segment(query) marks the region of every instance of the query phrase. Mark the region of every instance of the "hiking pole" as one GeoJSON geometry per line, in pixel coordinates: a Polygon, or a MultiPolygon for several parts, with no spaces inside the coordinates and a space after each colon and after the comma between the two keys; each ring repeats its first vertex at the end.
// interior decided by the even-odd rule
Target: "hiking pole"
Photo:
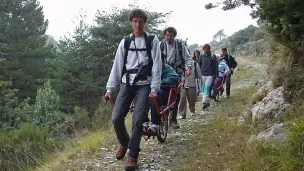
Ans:
{"type": "Polygon", "coordinates": [[[183,85],[185,81],[188,76],[186,73],[182,80],[179,84],[177,88],[178,90],[182,85],[182,83],[183,85]]]}

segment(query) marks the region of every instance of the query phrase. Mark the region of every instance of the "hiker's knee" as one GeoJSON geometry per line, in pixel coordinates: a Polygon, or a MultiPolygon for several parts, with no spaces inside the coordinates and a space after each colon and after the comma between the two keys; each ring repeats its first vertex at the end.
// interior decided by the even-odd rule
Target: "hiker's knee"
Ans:
{"type": "Polygon", "coordinates": [[[141,112],[141,114],[134,115],[132,119],[132,122],[133,126],[138,127],[136,128],[141,128],[144,121],[147,117],[147,113],[143,112],[141,112]]]}
{"type": "Polygon", "coordinates": [[[120,114],[113,113],[112,116],[112,123],[115,125],[119,125],[124,122],[124,118],[122,118],[120,114]]]}

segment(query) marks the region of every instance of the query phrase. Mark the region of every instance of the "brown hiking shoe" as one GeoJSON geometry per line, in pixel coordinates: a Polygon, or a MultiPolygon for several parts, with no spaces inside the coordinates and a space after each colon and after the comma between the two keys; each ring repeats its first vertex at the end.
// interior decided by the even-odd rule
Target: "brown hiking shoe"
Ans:
{"type": "Polygon", "coordinates": [[[137,158],[135,158],[127,156],[127,158],[125,160],[125,170],[128,171],[135,171],[137,168],[137,158]]]}
{"type": "Polygon", "coordinates": [[[125,155],[127,151],[128,147],[123,147],[125,146],[120,145],[116,153],[116,159],[118,160],[122,160],[120,159],[124,158],[125,155]]]}

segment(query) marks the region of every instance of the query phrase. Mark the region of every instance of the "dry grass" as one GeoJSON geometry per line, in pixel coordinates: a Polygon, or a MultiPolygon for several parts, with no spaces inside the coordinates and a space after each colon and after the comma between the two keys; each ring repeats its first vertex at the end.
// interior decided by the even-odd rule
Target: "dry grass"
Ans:
{"type": "MultiPolygon", "coordinates": [[[[106,148],[110,146],[114,143],[114,139],[112,135],[113,131],[109,126],[109,130],[101,130],[87,134],[87,135],[77,138],[76,139],[71,141],[69,145],[64,151],[58,152],[48,157],[48,161],[47,164],[37,168],[36,170],[42,171],[63,170],[65,170],[63,168],[67,167],[67,161],[71,158],[77,158],[77,154],[79,153],[88,155],[93,153],[97,151],[102,147],[106,148]]],[[[87,155],[82,156],[83,157],[87,155]]]]}
{"type": "MultiPolygon", "coordinates": [[[[54,154],[48,157],[46,164],[43,165],[35,169],[38,171],[46,171],[63,170],[67,170],[69,167],[69,160],[80,160],[94,156],[94,154],[96,154],[101,151],[100,148],[110,148],[112,145],[117,143],[117,141],[115,134],[112,124],[109,124],[109,125],[101,129],[94,132],[91,132],[86,135],[77,138],[71,141],[68,146],[65,150],[54,154]]],[[[128,129],[130,128],[130,117],[128,117],[126,121],[128,129]]],[[[27,169],[30,170],[34,170],[32,167],[31,169],[27,169]]]]}
{"type": "Polygon", "coordinates": [[[261,158],[258,150],[259,146],[255,144],[248,145],[248,140],[251,135],[257,132],[259,128],[249,125],[242,125],[238,124],[237,118],[243,110],[247,108],[250,103],[247,96],[250,95],[254,92],[253,88],[241,90],[228,101],[222,101],[222,109],[217,113],[213,123],[210,125],[205,126],[199,125],[194,125],[186,131],[194,131],[198,133],[196,136],[189,140],[186,147],[179,154],[174,161],[176,167],[172,170],[217,170],[259,170],[262,168],[254,163],[263,163],[263,159],[261,158]],[[181,165],[178,163],[187,163],[187,165],[181,165]]]}
{"type": "MultiPolygon", "coordinates": [[[[283,121],[291,126],[289,131],[287,131],[288,139],[286,144],[280,148],[276,148],[271,144],[263,142],[248,142],[251,136],[263,130],[263,125],[256,123],[252,123],[251,119],[245,121],[245,124],[239,124],[238,119],[242,112],[250,107],[252,102],[250,98],[257,88],[252,83],[252,87],[240,89],[233,93],[233,99],[221,101],[220,106],[212,123],[208,125],[193,125],[184,130],[186,132],[195,132],[196,136],[192,137],[173,160],[174,161],[172,170],[197,171],[197,170],[210,171],[262,171],[270,171],[277,170],[284,171],[303,170],[304,166],[303,158],[304,154],[303,146],[304,142],[304,120],[303,122],[304,102],[300,98],[292,107],[285,111],[286,118],[283,121]]],[[[237,83],[240,84],[242,79],[246,79],[251,74],[251,78],[263,76],[256,73],[244,70],[240,70],[237,77],[234,78],[233,84],[237,83]]],[[[265,97],[266,92],[263,92],[254,100],[259,101],[265,97]]]]}
{"type": "MultiPolygon", "coordinates": [[[[174,170],[196,171],[199,170],[207,171],[212,170],[216,171],[225,170],[231,170],[235,171],[242,170],[267,170],[267,166],[265,166],[264,161],[260,154],[260,145],[256,143],[248,144],[248,140],[251,135],[255,134],[262,129],[259,125],[253,124],[251,119],[246,120],[244,124],[239,124],[238,119],[242,113],[251,107],[252,101],[251,97],[255,92],[257,88],[256,82],[263,82],[266,74],[262,72],[257,72],[254,68],[242,69],[247,66],[256,64],[255,59],[238,58],[239,68],[240,68],[232,78],[233,87],[237,88],[237,90],[233,92],[233,98],[226,100],[221,100],[220,104],[216,112],[214,120],[208,125],[192,125],[185,130],[185,132],[194,132],[198,134],[191,138],[185,147],[173,161],[174,170]],[[179,163],[186,163],[182,165],[179,163]]],[[[258,99],[261,100],[262,96],[258,99]]]]}
{"type": "Polygon", "coordinates": [[[264,90],[259,93],[256,93],[252,96],[251,103],[254,104],[261,101],[267,96],[268,92],[267,90],[264,90]]]}

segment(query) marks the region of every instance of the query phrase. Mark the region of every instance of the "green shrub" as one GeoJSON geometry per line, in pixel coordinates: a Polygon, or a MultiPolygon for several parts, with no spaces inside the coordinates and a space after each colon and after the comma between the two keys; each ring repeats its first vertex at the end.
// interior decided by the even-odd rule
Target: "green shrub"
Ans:
{"type": "Polygon", "coordinates": [[[62,144],[54,140],[49,137],[49,132],[47,128],[43,127],[36,126],[33,124],[28,123],[19,129],[9,132],[0,132],[0,146],[1,150],[0,155],[0,166],[1,170],[12,170],[23,169],[29,166],[38,164],[41,162],[41,158],[45,156],[46,154],[55,150],[56,149],[60,148],[62,144]]]}
{"type": "Polygon", "coordinates": [[[109,124],[111,124],[111,115],[113,108],[112,104],[108,103],[110,102],[104,102],[106,101],[102,100],[101,101],[99,104],[97,109],[96,109],[92,118],[92,128],[96,130],[97,129],[107,126],[109,124]]]}
{"type": "Polygon", "coordinates": [[[41,89],[39,88],[37,92],[36,101],[34,105],[34,114],[33,119],[36,124],[40,125],[49,126],[52,130],[56,130],[59,124],[63,121],[64,113],[63,113],[59,110],[60,102],[60,98],[52,88],[49,81],[45,83],[43,88],[41,89]]]}
{"type": "Polygon", "coordinates": [[[16,89],[10,89],[8,84],[9,83],[0,81],[0,128],[4,129],[5,130],[12,130],[21,127],[23,123],[29,121],[31,116],[33,115],[33,111],[32,107],[28,103],[30,99],[28,98],[20,102],[17,96],[18,90],[16,89]]]}
{"type": "Polygon", "coordinates": [[[284,46],[277,44],[275,44],[272,51],[273,57],[269,65],[269,74],[271,78],[273,87],[283,86],[285,89],[291,92],[292,98],[296,99],[299,98],[303,98],[304,96],[304,64],[303,53],[300,53],[294,50],[284,46]]]}
{"type": "Polygon", "coordinates": [[[79,130],[87,128],[88,129],[90,129],[92,127],[91,123],[91,119],[89,118],[89,114],[85,109],[78,106],[75,106],[74,109],[74,124],[75,128],[79,130]]]}
{"type": "Polygon", "coordinates": [[[300,120],[293,122],[293,123],[288,134],[288,138],[290,154],[293,156],[294,160],[296,160],[295,164],[295,168],[300,169],[304,167],[304,160],[303,162],[304,154],[304,120],[300,120]]]}
{"type": "Polygon", "coordinates": [[[304,115],[303,117],[304,109],[304,101],[298,100],[293,103],[293,105],[284,112],[286,116],[284,119],[285,123],[289,123],[289,128],[286,132],[288,138],[285,145],[279,147],[281,148],[276,148],[270,143],[263,143],[259,144],[259,148],[258,148],[260,155],[263,159],[265,163],[269,168],[268,170],[288,170],[286,171],[302,170],[304,166],[304,160],[303,162],[304,154],[304,115]]]}
{"type": "Polygon", "coordinates": [[[284,88],[285,86],[287,90],[291,91],[293,99],[304,99],[304,65],[302,66],[294,66],[292,69],[284,79],[284,84],[283,82],[284,88]]]}

